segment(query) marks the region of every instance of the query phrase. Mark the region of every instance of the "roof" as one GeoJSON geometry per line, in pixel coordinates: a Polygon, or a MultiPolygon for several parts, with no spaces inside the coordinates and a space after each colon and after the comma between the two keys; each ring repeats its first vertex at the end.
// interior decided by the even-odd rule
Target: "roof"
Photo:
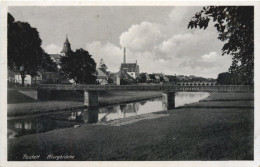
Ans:
{"type": "Polygon", "coordinates": [[[120,72],[110,74],[110,78],[111,76],[114,80],[116,77],[116,76],[120,76],[120,78],[129,79],[133,79],[133,77],[126,72],[124,71],[118,71],[120,72]]]}
{"type": "Polygon", "coordinates": [[[68,42],[68,37],[66,37],[66,39],[64,43],[65,44],[70,44],[69,40],[68,42]]]}
{"type": "Polygon", "coordinates": [[[135,68],[140,67],[136,64],[138,63],[122,63],[121,66],[121,68],[135,68]]]}
{"type": "Polygon", "coordinates": [[[133,77],[126,72],[125,71],[122,71],[118,72],[121,78],[129,79],[133,79],[133,77]]]}
{"type": "Polygon", "coordinates": [[[101,68],[97,68],[100,70],[108,76],[109,74],[108,70],[107,72],[106,70],[107,69],[101,68]]]}
{"type": "Polygon", "coordinates": [[[62,51],[59,53],[68,53],[66,52],[71,51],[70,44],[67,37],[66,38],[66,39],[64,43],[62,51]]]}
{"type": "Polygon", "coordinates": [[[108,77],[107,74],[104,73],[101,69],[97,68],[96,71],[98,72],[97,79],[100,79],[108,77]]]}
{"type": "Polygon", "coordinates": [[[129,79],[133,79],[133,77],[126,72],[124,71],[121,72],[121,77],[124,78],[129,79]]]}

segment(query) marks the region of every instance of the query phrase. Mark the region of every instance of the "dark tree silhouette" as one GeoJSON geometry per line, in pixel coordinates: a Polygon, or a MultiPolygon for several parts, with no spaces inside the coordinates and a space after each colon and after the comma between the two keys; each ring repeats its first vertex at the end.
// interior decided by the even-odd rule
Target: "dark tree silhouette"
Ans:
{"type": "Polygon", "coordinates": [[[60,69],[65,76],[70,79],[73,79],[77,85],[78,83],[82,84],[95,84],[96,82],[96,74],[97,76],[96,68],[96,64],[93,58],[91,58],[91,55],[86,50],[82,49],[77,49],[75,52],[71,51],[61,58],[61,69],[60,69]]]}
{"type": "Polygon", "coordinates": [[[145,83],[147,81],[146,74],[144,73],[140,73],[138,77],[138,81],[141,83],[145,83]]]}
{"type": "Polygon", "coordinates": [[[175,83],[179,81],[177,77],[172,75],[166,75],[166,76],[169,80],[169,82],[174,82],[175,83]]]}
{"type": "Polygon", "coordinates": [[[160,76],[160,82],[164,82],[165,81],[163,76],[160,76]]]}
{"type": "Polygon", "coordinates": [[[120,84],[123,85],[130,85],[134,84],[134,80],[133,79],[121,78],[120,79],[120,84]]]}
{"type": "Polygon", "coordinates": [[[153,80],[157,79],[155,78],[155,74],[149,74],[149,77],[152,81],[153,80]]]}
{"type": "Polygon", "coordinates": [[[54,63],[50,58],[50,56],[45,53],[41,47],[42,42],[39,36],[39,34],[36,28],[31,27],[29,23],[25,22],[15,21],[14,17],[9,13],[8,14],[8,69],[14,69],[19,70],[21,75],[22,81],[22,85],[24,85],[24,81],[25,75],[29,74],[33,77],[37,75],[37,70],[42,69],[46,69],[44,68],[50,69],[50,65],[52,71],[55,70],[54,63]]]}
{"type": "Polygon", "coordinates": [[[24,85],[24,79],[26,74],[28,74],[32,76],[35,76],[41,64],[41,60],[43,53],[41,46],[42,41],[39,37],[39,34],[36,28],[32,28],[27,22],[15,22],[15,20],[12,15],[8,13],[8,66],[10,69],[19,68],[22,79],[22,85],[24,85]]]}
{"type": "Polygon", "coordinates": [[[58,72],[57,64],[52,60],[49,54],[45,53],[44,53],[42,57],[41,67],[40,68],[45,71],[52,72],[58,72]]]}
{"type": "Polygon", "coordinates": [[[241,83],[241,77],[239,75],[230,73],[228,72],[223,72],[225,73],[220,73],[217,78],[217,84],[224,85],[240,85],[241,83]]]}
{"type": "Polygon", "coordinates": [[[196,13],[189,23],[187,28],[197,28],[197,27],[206,29],[210,20],[212,19],[219,34],[218,39],[222,41],[226,42],[221,50],[223,51],[222,55],[229,54],[233,56],[233,60],[229,70],[232,74],[233,73],[239,74],[242,78],[242,84],[246,84],[253,85],[254,83],[254,6],[211,6],[207,7],[204,7],[200,12],[196,13]]]}
{"type": "Polygon", "coordinates": [[[114,82],[113,78],[109,76],[108,79],[108,84],[113,84],[114,82]]]}

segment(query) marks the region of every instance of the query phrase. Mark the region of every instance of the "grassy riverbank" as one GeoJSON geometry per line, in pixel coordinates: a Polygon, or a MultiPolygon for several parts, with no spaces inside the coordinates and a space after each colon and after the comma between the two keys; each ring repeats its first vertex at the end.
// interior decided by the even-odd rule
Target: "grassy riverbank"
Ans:
{"type": "Polygon", "coordinates": [[[7,99],[7,103],[10,104],[25,103],[33,103],[38,101],[34,99],[21,93],[21,92],[18,91],[20,90],[10,89],[12,90],[8,90],[7,99]]]}
{"type": "MultiPolygon", "coordinates": [[[[56,155],[74,155],[76,160],[253,160],[254,122],[254,110],[251,103],[244,104],[244,108],[230,108],[229,101],[250,101],[245,95],[237,93],[238,94],[231,93],[228,101],[220,101],[217,106],[221,104],[221,108],[208,108],[204,105],[209,102],[204,102],[194,103],[198,106],[202,104],[201,108],[183,108],[170,111],[163,111],[169,114],[168,116],[155,119],[145,120],[119,127],[95,125],[88,124],[77,128],[59,129],[43,133],[24,136],[8,140],[8,160],[22,160],[23,154],[32,155],[40,155],[40,160],[46,160],[47,155],[51,154],[56,155]]],[[[221,97],[221,94],[214,94],[210,97],[216,100],[216,96],[221,97]]],[[[215,101],[209,101],[210,104],[215,101]]]]}

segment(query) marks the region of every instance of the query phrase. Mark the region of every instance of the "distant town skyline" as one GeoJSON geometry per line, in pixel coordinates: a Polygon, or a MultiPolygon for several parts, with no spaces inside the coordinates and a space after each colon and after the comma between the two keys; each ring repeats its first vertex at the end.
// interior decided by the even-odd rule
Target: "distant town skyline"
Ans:
{"type": "Polygon", "coordinates": [[[50,54],[60,53],[67,34],[73,50],[81,48],[86,49],[92,55],[98,65],[101,58],[102,58],[110,71],[115,72],[119,71],[120,66],[123,61],[123,48],[126,47],[126,61],[130,63],[137,61],[140,68],[140,72],[157,73],[162,73],[170,75],[193,75],[211,78],[216,78],[219,73],[226,72],[231,64],[231,56],[227,55],[222,56],[221,48],[225,44],[217,39],[217,33],[212,22],[206,30],[194,29],[187,29],[188,22],[195,13],[199,11],[203,7],[103,7],[45,7],[9,7],[9,11],[17,21],[22,21],[27,22],[38,30],[42,41],[42,46],[45,51],[50,54]]]}

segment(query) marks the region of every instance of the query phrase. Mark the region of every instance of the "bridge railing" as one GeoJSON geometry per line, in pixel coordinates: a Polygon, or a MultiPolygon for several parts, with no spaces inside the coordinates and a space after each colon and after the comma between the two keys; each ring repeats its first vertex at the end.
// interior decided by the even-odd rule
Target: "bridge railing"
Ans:
{"type": "Polygon", "coordinates": [[[190,86],[170,85],[72,85],[52,84],[39,84],[38,89],[59,90],[76,90],[97,91],[109,91],[113,90],[116,91],[194,91],[199,92],[197,91],[206,92],[251,92],[255,91],[253,86],[239,85],[225,85],[205,86],[190,86]]]}

